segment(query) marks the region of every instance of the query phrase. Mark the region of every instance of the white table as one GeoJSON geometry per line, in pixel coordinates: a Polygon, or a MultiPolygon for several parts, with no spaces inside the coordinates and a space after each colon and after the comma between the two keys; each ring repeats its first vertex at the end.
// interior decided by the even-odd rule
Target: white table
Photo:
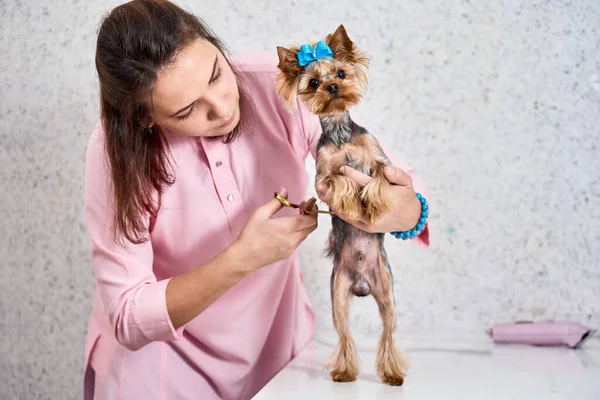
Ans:
{"type": "Polygon", "coordinates": [[[449,338],[437,338],[431,335],[404,335],[401,341],[411,362],[411,368],[402,387],[393,387],[381,383],[375,373],[376,337],[357,339],[357,345],[364,345],[360,349],[361,366],[362,370],[358,380],[350,383],[333,383],[324,367],[332,351],[335,338],[332,334],[323,340],[315,339],[255,396],[254,400],[308,400],[335,399],[353,400],[366,399],[425,400],[434,399],[529,400],[558,399],[581,400],[600,400],[600,339],[597,334],[580,349],[575,350],[564,347],[539,347],[524,345],[495,345],[484,334],[449,338]]]}

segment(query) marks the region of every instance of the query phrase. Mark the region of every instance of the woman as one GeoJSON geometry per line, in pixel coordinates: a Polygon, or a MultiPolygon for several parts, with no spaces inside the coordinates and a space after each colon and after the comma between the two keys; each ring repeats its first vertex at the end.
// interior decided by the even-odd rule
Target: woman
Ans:
{"type": "MultiPolygon", "coordinates": [[[[309,342],[314,328],[314,315],[303,286],[296,253],[297,246],[317,227],[317,214],[302,215],[272,198],[277,189],[292,201],[306,200],[309,181],[303,164],[309,153],[313,156],[321,130],[319,122],[301,103],[297,112],[289,112],[274,91],[277,58],[254,53],[227,57],[221,41],[197,18],[166,0],[135,0],[115,8],[105,17],[98,34],[96,63],[100,86],[101,120],[91,136],[87,152],[85,204],[96,282],[95,299],[86,342],[85,397],[100,399],[249,399],[309,342]]],[[[414,225],[413,184],[424,193],[423,184],[396,167],[389,179],[395,183],[396,207],[373,229],[383,232],[409,229],[414,225]]],[[[348,169],[348,176],[359,181],[370,178],[348,169]]],[[[416,240],[428,245],[427,228],[416,240]]]]}

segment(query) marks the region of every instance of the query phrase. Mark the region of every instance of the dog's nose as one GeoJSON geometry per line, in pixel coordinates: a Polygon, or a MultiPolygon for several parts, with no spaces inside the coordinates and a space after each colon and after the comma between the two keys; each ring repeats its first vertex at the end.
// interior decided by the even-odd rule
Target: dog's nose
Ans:
{"type": "Polygon", "coordinates": [[[328,85],[327,89],[329,93],[334,94],[335,94],[339,91],[339,87],[338,84],[334,83],[329,85],[328,85]]]}

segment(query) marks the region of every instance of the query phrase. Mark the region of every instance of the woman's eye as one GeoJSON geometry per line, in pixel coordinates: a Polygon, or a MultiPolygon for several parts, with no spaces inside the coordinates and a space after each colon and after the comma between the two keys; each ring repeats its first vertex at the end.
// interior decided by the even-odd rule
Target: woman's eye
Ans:
{"type": "Polygon", "coordinates": [[[319,85],[319,81],[318,80],[313,78],[309,82],[309,86],[314,89],[315,87],[316,89],[319,85]]]}
{"type": "Polygon", "coordinates": [[[176,117],[180,120],[184,120],[191,116],[191,115],[194,111],[195,107],[195,103],[186,114],[181,116],[178,116],[176,117]]]}
{"type": "Polygon", "coordinates": [[[340,79],[344,79],[346,76],[345,71],[341,70],[340,69],[337,73],[337,75],[340,79]]]}

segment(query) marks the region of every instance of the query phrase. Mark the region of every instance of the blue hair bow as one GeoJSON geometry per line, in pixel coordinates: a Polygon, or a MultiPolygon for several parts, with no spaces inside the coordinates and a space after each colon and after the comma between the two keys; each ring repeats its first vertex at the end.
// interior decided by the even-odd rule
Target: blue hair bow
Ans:
{"type": "Polygon", "coordinates": [[[300,66],[305,66],[314,61],[324,58],[328,58],[333,56],[333,52],[329,46],[322,41],[319,41],[314,49],[309,44],[305,44],[300,47],[300,51],[298,52],[297,57],[300,66]]]}

